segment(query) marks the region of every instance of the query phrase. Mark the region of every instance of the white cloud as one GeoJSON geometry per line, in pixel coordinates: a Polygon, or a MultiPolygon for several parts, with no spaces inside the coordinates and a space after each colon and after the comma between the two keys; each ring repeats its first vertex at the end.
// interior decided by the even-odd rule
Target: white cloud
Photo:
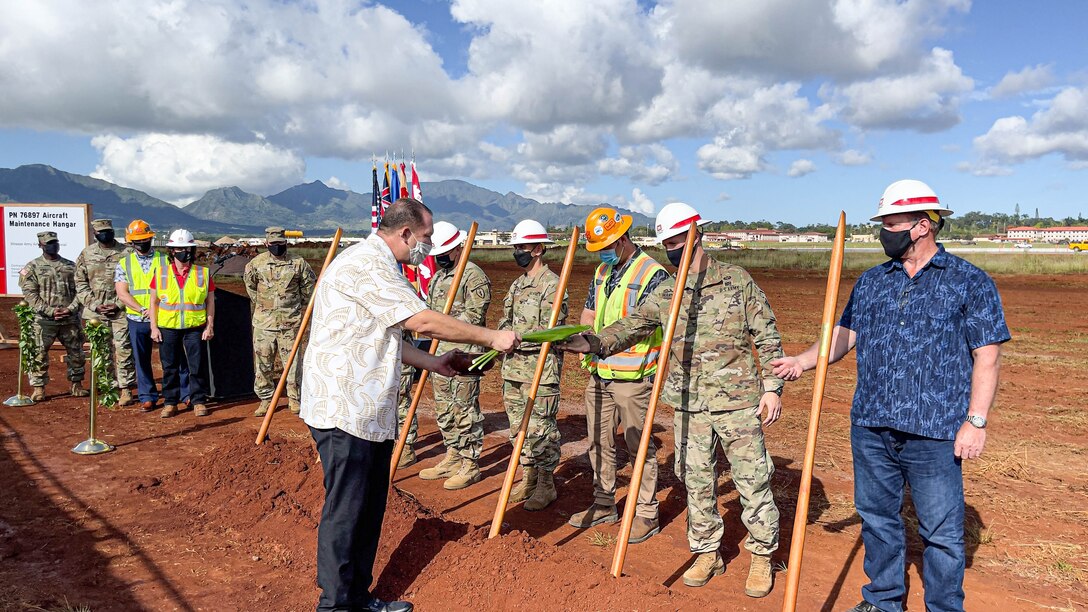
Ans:
{"type": "Polygon", "coordinates": [[[755,173],[763,170],[766,166],[760,147],[756,146],[748,147],[731,145],[728,138],[716,137],[713,142],[702,146],[696,152],[699,168],[717,179],[724,180],[746,179],[755,173]]]}
{"type": "Polygon", "coordinates": [[[1068,161],[1074,163],[1088,161],[1088,87],[1080,88],[1068,87],[1059,92],[1045,108],[1034,113],[1030,120],[1020,116],[1003,117],[995,121],[987,133],[975,138],[973,142],[974,148],[983,161],[981,165],[1006,164],[1020,163],[1052,154],[1059,154],[1068,161]]]}
{"type": "Polygon", "coordinates": [[[1008,97],[1017,95],[1022,93],[1040,90],[1050,85],[1054,79],[1051,66],[1041,64],[1027,67],[1017,72],[1009,72],[990,90],[990,94],[995,97],[1008,97]]]}
{"type": "Polygon", "coordinates": [[[848,149],[837,156],[837,162],[842,165],[847,166],[858,166],[870,164],[872,160],[871,155],[852,149],[848,149]]]}
{"type": "Polygon", "coordinates": [[[798,159],[792,163],[787,173],[789,177],[795,178],[804,176],[817,170],[815,163],[807,159],[798,159]]]}
{"type": "Polygon", "coordinates": [[[334,189],[343,190],[350,190],[350,186],[345,182],[335,176],[330,176],[324,183],[329,187],[334,189]]]}
{"type": "Polygon", "coordinates": [[[714,201],[721,202],[727,201],[732,199],[731,195],[725,192],[720,192],[714,201]]]}
{"type": "Polygon", "coordinates": [[[677,171],[679,166],[673,154],[665,146],[658,144],[630,146],[619,148],[619,157],[602,159],[597,163],[597,169],[600,173],[613,176],[622,176],[629,177],[632,181],[652,185],[658,185],[672,176],[677,171]]]}
{"type": "Polygon", "coordinates": [[[632,199],[629,205],[629,209],[649,215],[653,214],[656,208],[656,207],[650,198],[643,193],[640,189],[634,188],[632,191],[632,199]]]}
{"type": "Polygon", "coordinates": [[[960,122],[959,109],[960,98],[973,89],[973,80],[965,76],[955,63],[951,51],[935,48],[918,71],[906,74],[883,76],[867,81],[854,83],[840,87],[823,86],[820,93],[831,100],[844,120],[860,128],[907,129],[923,132],[937,132],[951,127],[960,122]]]}
{"type": "Polygon", "coordinates": [[[293,152],[277,148],[267,143],[234,143],[210,136],[147,134],[126,139],[111,135],[96,136],[91,143],[99,151],[102,159],[91,176],[147,192],[177,204],[187,203],[198,198],[210,189],[235,186],[252,193],[265,194],[274,193],[301,182],[305,173],[305,162],[293,152]]]}

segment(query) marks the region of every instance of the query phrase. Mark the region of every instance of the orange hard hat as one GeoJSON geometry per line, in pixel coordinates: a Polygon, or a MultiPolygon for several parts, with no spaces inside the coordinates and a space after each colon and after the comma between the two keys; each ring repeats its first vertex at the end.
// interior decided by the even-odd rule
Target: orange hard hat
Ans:
{"type": "Polygon", "coordinates": [[[587,241],[587,250],[591,252],[599,251],[608,247],[630,229],[634,219],[630,216],[622,215],[614,209],[606,207],[600,207],[592,211],[587,218],[585,228],[585,233],[587,241]]]}
{"type": "Polygon", "coordinates": [[[129,223],[126,229],[126,241],[132,241],[143,240],[152,238],[155,234],[151,229],[148,223],[141,219],[136,219],[129,223]]]}

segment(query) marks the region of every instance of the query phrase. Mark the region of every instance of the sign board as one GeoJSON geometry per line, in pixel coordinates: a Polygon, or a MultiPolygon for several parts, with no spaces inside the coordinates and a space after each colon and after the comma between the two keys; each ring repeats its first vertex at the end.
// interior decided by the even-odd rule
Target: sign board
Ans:
{"type": "Polygon", "coordinates": [[[18,281],[20,271],[29,261],[42,255],[36,233],[43,231],[56,231],[61,246],[60,255],[74,261],[89,243],[91,206],[87,204],[13,203],[0,203],[0,295],[4,297],[22,296],[18,281]]]}

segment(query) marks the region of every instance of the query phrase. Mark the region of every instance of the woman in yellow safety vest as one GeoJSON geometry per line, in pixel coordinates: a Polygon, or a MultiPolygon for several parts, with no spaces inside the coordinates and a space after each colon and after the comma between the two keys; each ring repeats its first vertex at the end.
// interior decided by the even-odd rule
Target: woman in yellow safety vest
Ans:
{"type": "Polygon", "coordinates": [[[208,370],[204,342],[214,337],[214,283],[207,267],[194,265],[196,246],[192,234],[188,230],[180,229],[173,232],[167,245],[172,261],[171,265],[160,268],[150,287],[150,320],[152,340],[160,343],[159,351],[163,369],[163,388],[164,406],[160,414],[163,419],[176,415],[181,389],[179,367],[183,357],[188,366],[190,401],[196,416],[207,416],[208,370]]]}

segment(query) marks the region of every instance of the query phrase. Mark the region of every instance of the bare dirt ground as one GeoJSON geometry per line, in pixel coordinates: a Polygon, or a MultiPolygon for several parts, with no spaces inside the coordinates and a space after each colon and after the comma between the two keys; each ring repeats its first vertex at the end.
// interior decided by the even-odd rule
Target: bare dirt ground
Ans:
{"type": "MultiPolygon", "coordinates": [[[[69,449],[87,436],[87,403],[64,396],[60,346],[53,349],[48,401],[28,408],[0,408],[0,487],[7,492],[0,506],[0,610],[286,610],[311,610],[316,602],[315,565],[316,528],[322,500],[321,470],[304,424],[285,411],[275,416],[268,445],[252,445],[259,421],[251,416],[255,401],[214,405],[211,417],[197,420],[189,410],[167,421],[126,408],[100,412],[99,436],[117,446],[117,452],[91,457],[73,455],[69,449]]],[[[564,459],[558,472],[559,500],[543,512],[530,513],[515,505],[507,512],[502,538],[485,539],[510,452],[497,372],[486,376],[482,401],[487,435],[481,463],[485,481],[453,494],[414,475],[443,454],[429,395],[421,408],[419,463],[397,474],[376,569],[376,593],[384,597],[407,596],[422,610],[482,609],[780,609],[784,581],[763,601],[742,594],[747,569],[738,499],[726,467],[719,479],[719,505],[727,523],[723,549],[728,571],[699,590],[685,587],[679,577],[692,559],[687,547],[684,490],[673,474],[672,413],[664,406],[654,428],[659,448],[662,533],[629,549],[625,578],[614,580],[607,574],[618,524],[576,531],[565,520],[590,503],[592,487],[587,457],[582,392],[587,377],[567,360],[560,419],[564,459]]],[[[1088,319],[1079,306],[1088,292],[1088,275],[997,277],[1014,340],[1005,347],[1001,385],[984,458],[966,465],[968,557],[966,584],[968,610],[1088,610],[1088,419],[1081,403],[1088,394],[1088,319]]],[[[821,427],[799,603],[800,610],[842,610],[856,603],[864,580],[858,520],[853,508],[848,427],[855,366],[850,358],[831,369],[821,427]]],[[[776,467],[774,487],[782,515],[782,545],[775,558],[781,570],[787,559],[812,383],[809,376],[786,387],[784,418],[766,432],[776,467]]],[[[789,353],[815,341],[825,285],[820,274],[786,271],[757,271],[754,275],[772,300],[789,353]]],[[[919,540],[913,534],[908,541],[909,610],[923,610],[919,540]]],[[[485,265],[496,289],[489,319],[497,321],[506,289],[518,272],[513,265],[485,265]]],[[[0,350],[0,396],[15,393],[17,350],[0,350]]],[[[571,286],[573,320],[585,296],[591,268],[579,265],[571,286]]],[[[0,300],[0,325],[13,332],[12,299],[0,300]]],[[[855,278],[844,279],[841,307],[855,278]]]]}

